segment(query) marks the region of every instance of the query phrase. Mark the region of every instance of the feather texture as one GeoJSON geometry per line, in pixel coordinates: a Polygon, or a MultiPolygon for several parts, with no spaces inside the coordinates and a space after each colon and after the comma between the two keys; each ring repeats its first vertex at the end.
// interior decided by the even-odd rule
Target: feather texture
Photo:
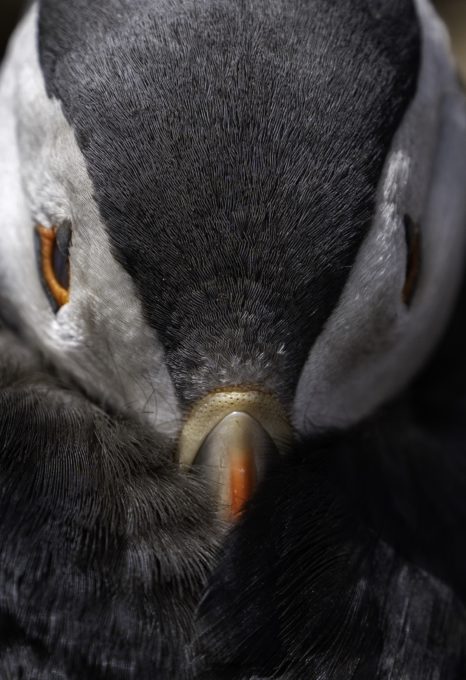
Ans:
{"type": "Polygon", "coordinates": [[[334,434],[301,443],[290,458],[271,469],[245,515],[216,553],[220,530],[212,516],[210,502],[198,478],[180,474],[170,462],[170,447],[138,424],[106,414],[48,372],[4,332],[1,402],[0,515],[1,668],[7,677],[50,678],[271,678],[459,680],[466,674],[465,561],[466,480],[463,370],[457,362],[466,336],[459,313],[433,363],[405,395],[351,432],[334,434]],[[19,353],[17,368],[12,357],[19,353]]]}
{"type": "MultiPolygon", "coordinates": [[[[0,402],[1,421],[0,428],[0,606],[2,631],[0,654],[1,677],[24,678],[154,678],[184,677],[189,656],[189,642],[193,633],[193,613],[215,552],[216,532],[208,494],[195,476],[183,477],[170,460],[172,452],[162,437],[156,438],[139,425],[106,414],[52,376],[46,374],[32,361],[28,368],[2,367],[0,402]]],[[[3,339],[11,351],[14,339],[3,339]]]]}

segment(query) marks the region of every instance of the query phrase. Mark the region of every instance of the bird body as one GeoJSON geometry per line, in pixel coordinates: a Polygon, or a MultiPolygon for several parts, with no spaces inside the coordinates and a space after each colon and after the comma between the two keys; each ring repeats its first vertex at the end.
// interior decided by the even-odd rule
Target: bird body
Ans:
{"type": "Polygon", "coordinates": [[[466,500],[462,294],[466,224],[466,105],[450,55],[446,33],[427,0],[275,0],[271,1],[113,0],[40,0],[28,9],[13,38],[0,77],[0,202],[4,215],[0,243],[0,668],[7,678],[323,679],[460,679],[466,676],[465,549],[466,500]]]}

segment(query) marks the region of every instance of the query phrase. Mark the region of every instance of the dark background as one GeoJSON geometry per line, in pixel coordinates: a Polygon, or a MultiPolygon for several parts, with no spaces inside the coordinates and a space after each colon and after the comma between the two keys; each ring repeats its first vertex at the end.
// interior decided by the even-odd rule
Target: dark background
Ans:
{"type": "Polygon", "coordinates": [[[23,3],[18,0],[0,0],[0,55],[3,55],[5,44],[8,38],[8,36],[17,20],[19,9],[23,3]]]}
{"type": "Polygon", "coordinates": [[[463,77],[463,81],[466,82],[466,0],[438,0],[437,4],[439,9],[443,15],[450,29],[456,54],[458,58],[463,77]]]}
{"type": "MultiPolygon", "coordinates": [[[[437,5],[442,14],[445,18],[450,28],[456,53],[457,53],[464,78],[466,78],[466,0],[437,0],[437,5]]],[[[0,0],[0,59],[3,54],[4,49],[8,36],[17,20],[21,8],[23,4],[23,0],[0,0]]],[[[65,2],[71,0],[62,0],[65,2]]]]}

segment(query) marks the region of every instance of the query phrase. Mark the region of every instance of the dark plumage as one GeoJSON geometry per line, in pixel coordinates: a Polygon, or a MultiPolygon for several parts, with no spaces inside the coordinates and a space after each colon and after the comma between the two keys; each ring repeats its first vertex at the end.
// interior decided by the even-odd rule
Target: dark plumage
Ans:
{"type": "Polygon", "coordinates": [[[167,465],[168,447],[130,422],[105,414],[47,373],[10,368],[3,368],[1,383],[0,536],[0,582],[2,621],[0,668],[10,678],[184,678],[247,679],[268,677],[376,680],[392,678],[461,680],[466,672],[465,549],[464,528],[466,522],[465,377],[461,358],[466,336],[461,310],[465,307],[461,297],[453,323],[433,361],[408,392],[351,432],[301,442],[283,465],[270,471],[245,517],[226,540],[219,558],[208,495],[199,492],[200,481],[167,465]]]}
{"type": "MultiPolygon", "coordinates": [[[[431,365],[403,398],[396,400],[352,431],[301,442],[289,464],[269,474],[243,523],[234,530],[201,609],[204,646],[218,663],[217,678],[228,677],[227,667],[238,668],[236,677],[274,677],[278,669],[287,678],[363,679],[384,678],[462,678],[466,675],[465,548],[464,529],[466,522],[466,434],[464,424],[464,373],[458,353],[466,334],[463,323],[455,322],[431,365]],[[435,407],[435,419],[429,411],[435,407]]],[[[465,307],[463,296],[457,311],[465,307]]]]}
{"type": "Polygon", "coordinates": [[[194,477],[183,476],[172,464],[167,443],[128,421],[107,415],[38,367],[33,373],[11,363],[2,369],[0,401],[1,481],[0,575],[1,615],[0,668],[12,678],[154,677],[182,677],[194,629],[194,612],[215,553],[216,531],[209,496],[194,477]]]}
{"type": "Polygon", "coordinates": [[[371,4],[366,0],[229,2],[184,3],[120,0],[97,5],[90,0],[70,3],[42,0],[39,45],[48,93],[61,101],[86,159],[101,214],[110,235],[115,253],[136,282],[148,322],[155,328],[167,352],[167,362],[180,398],[188,402],[224,382],[260,381],[289,402],[309,351],[334,306],[372,219],[380,173],[394,135],[416,90],[420,53],[419,29],[412,0],[371,4]]]}
{"type": "MultiPolygon", "coordinates": [[[[466,369],[464,364],[466,292],[464,288],[444,337],[428,366],[406,389],[356,425],[298,436],[289,451],[270,465],[240,520],[232,527],[218,520],[214,496],[200,469],[182,470],[176,462],[177,435],[162,435],[131,402],[123,407],[85,380],[72,361],[100,325],[96,306],[80,326],[85,304],[49,319],[46,349],[34,345],[33,334],[12,301],[0,310],[0,679],[21,680],[463,680],[466,676],[466,369]]],[[[114,256],[131,280],[128,314],[140,304],[152,343],[160,339],[169,378],[154,386],[162,398],[171,378],[184,415],[187,405],[216,386],[253,381],[276,391],[289,413],[304,362],[337,304],[373,220],[383,168],[395,136],[417,91],[421,55],[419,23],[412,0],[219,1],[41,0],[38,39],[39,55],[48,97],[57,99],[65,114],[59,133],[71,126],[91,180],[97,209],[92,232],[73,214],[65,216],[91,252],[100,217],[114,256]]],[[[138,327],[131,336],[121,324],[122,336],[142,361],[138,327]]],[[[72,204],[58,201],[61,215],[72,204]]],[[[75,293],[71,266],[70,306],[75,293]]],[[[52,205],[57,195],[43,191],[52,205]]]]}

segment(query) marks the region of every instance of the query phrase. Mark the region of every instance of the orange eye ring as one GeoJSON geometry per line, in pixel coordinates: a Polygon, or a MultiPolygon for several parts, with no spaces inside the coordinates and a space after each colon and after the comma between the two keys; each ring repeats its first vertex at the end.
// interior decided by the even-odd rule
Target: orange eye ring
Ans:
{"type": "Polygon", "coordinates": [[[60,307],[69,302],[69,290],[63,287],[59,282],[55,273],[53,263],[54,252],[56,245],[56,227],[48,228],[38,225],[36,228],[40,241],[40,256],[42,272],[44,280],[56,304],[60,307]]]}

